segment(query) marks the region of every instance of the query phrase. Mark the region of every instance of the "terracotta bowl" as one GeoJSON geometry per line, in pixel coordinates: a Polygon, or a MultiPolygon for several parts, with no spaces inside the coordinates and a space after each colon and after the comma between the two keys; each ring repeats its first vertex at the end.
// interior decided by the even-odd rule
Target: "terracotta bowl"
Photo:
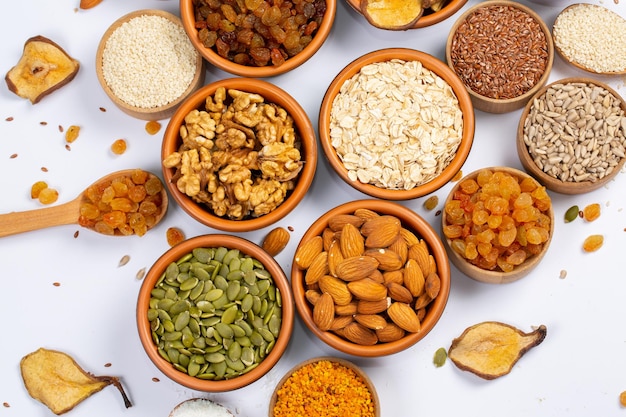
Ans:
{"type": "MultiPolygon", "coordinates": [[[[545,85],[549,78],[554,58],[554,45],[550,30],[540,16],[530,8],[518,2],[507,1],[489,0],[473,6],[465,11],[452,26],[446,44],[446,60],[448,64],[463,80],[471,97],[475,109],[490,113],[507,113],[522,108],[538,90],[545,85]],[[459,28],[463,24],[477,12],[484,8],[500,6],[513,7],[530,16],[540,27],[545,36],[547,49],[547,59],[544,71],[541,76],[531,88],[522,94],[514,97],[502,99],[491,97],[478,93],[468,85],[469,75],[463,75],[463,71],[459,70],[459,63],[454,59],[456,43],[454,41],[459,28]]],[[[496,47],[490,43],[483,47],[485,55],[491,54],[496,47]]],[[[498,39],[502,38],[513,43],[515,39],[507,39],[503,36],[497,38],[489,36],[488,40],[498,39]]],[[[507,79],[506,84],[513,82],[507,79]]]]}
{"type": "MultiPolygon", "coordinates": [[[[601,5],[584,3],[576,3],[568,6],[563,9],[556,18],[552,27],[552,36],[556,52],[564,61],[573,66],[588,73],[612,76],[626,74],[626,67],[619,68],[619,67],[608,70],[593,64],[589,64],[587,60],[593,57],[583,51],[594,50],[598,55],[598,60],[600,61],[608,56],[618,53],[611,50],[609,45],[604,46],[601,50],[594,46],[591,37],[595,39],[604,39],[594,31],[588,35],[590,38],[584,39],[584,34],[581,38],[577,38],[577,44],[583,49],[578,54],[568,46],[564,44],[563,39],[559,37],[559,30],[562,25],[579,25],[576,22],[588,21],[590,19],[596,19],[596,14],[591,14],[585,17],[584,12],[593,10],[600,12],[604,12],[606,17],[611,16],[618,20],[623,20],[623,17],[611,10],[601,5]],[[579,16],[579,18],[573,18],[570,14],[579,16]],[[565,23],[569,18],[571,23],[565,23]],[[573,12],[577,9],[577,14],[573,12]],[[580,57],[584,57],[582,62],[580,57]]],[[[615,28],[610,25],[602,24],[606,31],[611,31],[616,32],[615,28]]]]}
{"type": "MultiPolygon", "coordinates": [[[[348,185],[369,196],[389,200],[405,200],[417,198],[432,193],[448,183],[461,168],[468,156],[471,149],[474,137],[475,125],[474,112],[468,92],[460,80],[446,64],[429,54],[416,50],[401,48],[389,48],[368,53],[348,64],[333,80],[325,93],[321,106],[319,117],[319,130],[320,141],[325,155],[333,169],[348,185]],[[460,142],[454,156],[448,164],[434,179],[407,189],[392,189],[351,179],[349,173],[332,142],[331,133],[331,113],[333,109],[333,102],[344,84],[353,77],[359,74],[363,66],[395,60],[403,60],[407,62],[418,61],[427,69],[433,72],[443,79],[452,89],[457,98],[462,113],[463,123],[460,142]]],[[[359,138],[354,138],[355,143],[359,138]]],[[[416,113],[415,118],[419,119],[416,113]]]]}
{"type": "Polygon", "coordinates": [[[288,193],[286,199],[277,207],[267,214],[257,217],[248,217],[241,220],[235,220],[216,215],[205,203],[198,203],[179,190],[174,179],[175,169],[163,167],[164,181],[174,199],[182,209],[199,222],[207,226],[224,231],[241,232],[257,230],[272,224],[283,218],[297,206],[306,194],[313,180],[315,174],[317,161],[317,142],[315,132],[307,114],[294,98],[280,88],[264,80],[240,78],[233,78],[218,81],[204,86],[184,102],[170,120],[164,134],[162,146],[162,159],[178,150],[182,142],[180,135],[180,128],[187,114],[191,111],[203,107],[207,97],[213,95],[218,88],[234,89],[261,95],[267,103],[273,103],[283,108],[294,119],[294,123],[301,140],[301,159],[304,163],[296,181],[295,188],[288,193]]]}
{"type": "MultiPolygon", "coordinates": [[[[412,28],[413,29],[421,28],[431,26],[447,19],[453,15],[458,11],[466,4],[467,0],[449,0],[443,8],[436,12],[429,8],[425,12],[415,23],[412,28]]],[[[361,9],[361,0],[347,0],[349,5],[360,14],[362,14],[361,9]]]]}
{"type": "MultiPolygon", "coordinates": [[[[550,190],[564,194],[583,194],[598,189],[612,180],[623,168],[626,158],[615,155],[613,170],[601,178],[593,180],[586,180],[574,181],[572,176],[566,178],[555,172],[551,172],[546,166],[542,170],[537,163],[535,154],[531,155],[530,149],[536,145],[536,140],[525,139],[526,126],[531,130],[532,119],[530,115],[534,113],[534,101],[539,98],[544,97],[551,88],[561,84],[565,85],[579,83],[600,87],[615,97],[616,103],[622,110],[622,119],[626,118],[626,102],[618,93],[605,83],[589,78],[567,78],[551,83],[540,90],[526,106],[522,113],[517,131],[517,152],[524,169],[550,190]]],[[[613,134],[603,135],[604,139],[612,137],[615,139],[620,137],[620,128],[613,134]]],[[[622,128],[621,133],[621,150],[626,144],[624,137],[626,133],[622,128]]],[[[567,162],[568,167],[572,166],[574,161],[567,162]]],[[[610,160],[606,158],[598,162],[605,162],[610,160]]],[[[558,124],[565,127],[565,122],[558,124]]]]}
{"type": "MultiPolygon", "coordinates": [[[[329,362],[336,366],[346,368],[350,371],[354,372],[356,378],[360,379],[370,393],[372,402],[373,414],[376,417],[381,417],[381,407],[375,387],[368,375],[359,367],[353,363],[345,359],[334,357],[316,357],[304,361],[295,366],[284,375],[279,382],[273,392],[270,401],[268,417],[284,416],[286,413],[275,413],[275,407],[279,399],[278,392],[291,377],[294,373],[299,372],[302,368],[315,366],[321,362],[329,362]]],[[[332,394],[334,386],[325,384],[323,381],[318,383],[327,388],[332,394]]],[[[313,379],[314,386],[318,386],[313,379]]],[[[315,399],[312,398],[312,402],[315,403],[315,399]]],[[[306,396],[306,393],[299,394],[306,396]]],[[[294,399],[293,402],[299,401],[294,399]]]]}
{"type": "MultiPolygon", "coordinates": [[[[459,271],[473,279],[482,282],[494,284],[503,284],[512,282],[520,279],[528,275],[541,261],[548,249],[554,232],[554,214],[551,202],[549,207],[544,213],[550,220],[548,240],[544,242],[539,253],[527,257],[525,261],[515,267],[510,271],[506,272],[499,268],[489,270],[473,264],[452,247],[456,247],[452,240],[445,232],[445,227],[451,224],[451,214],[444,209],[441,217],[442,235],[449,258],[459,271]]],[[[476,181],[479,173],[489,170],[493,172],[501,172],[509,174],[520,181],[525,179],[537,187],[542,187],[536,180],[524,172],[513,168],[505,167],[488,167],[473,172],[467,175],[458,182],[451,190],[445,202],[445,207],[447,207],[448,203],[455,198],[455,193],[461,188],[464,181],[468,180],[472,180],[476,181]]],[[[517,239],[510,247],[517,244],[517,239]]]]}
{"type": "Polygon", "coordinates": [[[219,69],[238,76],[255,78],[264,77],[273,77],[290,71],[300,66],[310,59],[320,48],[324,43],[328,37],[332,28],[335,19],[337,3],[336,0],[326,0],[326,9],[320,24],[310,43],[298,53],[288,58],[280,65],[268,65],[264,66],[248,65],[239,64],[218,54],[215,48],[208,48],[204,46],[199,37],[199,31],[196,24],[196,16],[194,12],[194,0],[180,0],[180,12],[183,25],[191,41],[202,56],[211,64],[219,69]]]}
{"type": "Polygon", "coordinates": [[[157,120],[166,119],[172,116],[180,104],[191,94],[204,84],[205,74],[205,65],[201,55],[198,53],[195,63],[195,72],[194,76],[186,90],[177,98],[171,102],[154,107],[140,107],[129,103],[119,98],[111,87],[107,82],[103,70],[103,58],[108,40],[120,27],[132,19],[144,16],[157,16],[165,18],[182,28],[182,22],[178,17],[170,13],[156,9],[150,9],[148,10],[140,10],[132,12],[118,19],[108,28],[102,37],[98,46],[96,54],[96,71],[97,77],[101,86],[107,95],[116,106],[125,113],[133,117],[143,120],[157,120]]]}
{"type": "MultiPolygon", "coordinates": [[[[371,199],[352,201],[336,207],[325,213],[312,224],[302,237],[295,255],[291,273],[291,280],[296,308],[300,317],[311,332],[330,347],[345,353],[362,357],[376,357],[394,354],[409,348],[424,338],[435,326],[442,314],[447,303],[450,289],[450,267],[445,249],[438,235],[430,225],[416,213],[398,203],[371,199]],[[369,345],[353,342],[332,330],[323,330],[315,323],[313,306],[308,299],[307,290],[313,289],[319,293],[327,291],[305,282],[310,269],[301,269],[298,263],[299,249],[310,240],[322,235],[337,216],[351,214],[364,209],[368,209],[380,215],[394,216],[401,221],[401,225],[424,243],[431,258],[430,269],[439,276],[440,290],[422,312],[426,314],[421,319],[421,329],[416,332],[405,332],[403,337],[392,341],[382,341],[369,345]]],[[[358,314],[377,314],[389,320],[384,309],[377,313],[369,310],[359,309],[358,314]]],[[[421,298],[415,296],[411,301],[405,302],[414,308],[421,298]]],[[[396,299],[391,297],[391,292],[387,292],[387,305],[392,304],[396,299]]],[[[354,294],[352,301],[357,302],[359,298],[354,294]]],[[[327,243],[322,251],[328,252],[327,243]]],[[[413,246],[413,243],[407,242],[407,246],[413,246]]],[[[411,261],[413,268],[415,261],[411,261]]],[[[327,274],[334,274],[329,270],[327,274]]],[[[408,256],[413,259],[413,255],[408,256]]]]}
{"type": "MultiPolygon", "coordinates": [[[[211,234],[194,237],[177,244],[158,258],[145,277],[138,295],[136,316],[139,338],[148,357],[161,372],[173,381],[193,390],[205,392],[221,392],[234,390],[248,385],[256,381],[270,371],[284,353],[292,334],[294,315],[293,299],[288,279],[279,265],[270,255],[255,244],[245,239],[230,235],[211,234]],[[148,310],[154,306],[151,301],[153,291],[159,283],[168,281],[164,274],[170,264],[176,262],[182,263],[181,258],[188,258],[196,248],[219,248],[238,249],[240,254],[249,256],[259,261],[271,276],[277,289],[280,293],[280,297],[270,295],[270,292],[265,292],[267,300],[281,300],[282,312],[282,322],[273,347],[254,369],[223,379],[204,379],[201,373],[194,377],[174,367],[172,363],[164,358],[162,349],[158,349],[153,334],[153,329],[148,317],[148,310]]],[[[199,299],[206,296],[205,292],[195,299],[189,297],[198,308],[199,299]]],[[[203,347],[194,345],[190,349],[200,355],[203,347]]],[[[170,308],[171,316],[177,317],[170,308]]],[[[233,324],[237,324],[239,319],[235,319],[233,324]]],[[[209,287],[205,280],[205,288],[209,287]]],[[[220,286],[211,286],[212,289],[220,286]]],[[[242,282],[241,287],[246,286],[242,282]]]]}

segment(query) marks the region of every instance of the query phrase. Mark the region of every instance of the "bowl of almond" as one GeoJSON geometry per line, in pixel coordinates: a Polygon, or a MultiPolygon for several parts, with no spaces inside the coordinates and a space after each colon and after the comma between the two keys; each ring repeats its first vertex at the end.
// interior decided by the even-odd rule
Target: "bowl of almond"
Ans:
{"type": "Polygon", "coordinates": [[[374,357],[393,354],[408,348],[424,338],[436,325],[446,306],[450,289],[450,269],[446,251],[438,235],[426,221],[413,211],[395,202],[375,200],[357,200],[340,205],[327,212],[314,222],[304,234],[295,252],[291,273],[292,290],[298,314],[311,332],[328,345],[342,352],[357,356],[374,357]]]}

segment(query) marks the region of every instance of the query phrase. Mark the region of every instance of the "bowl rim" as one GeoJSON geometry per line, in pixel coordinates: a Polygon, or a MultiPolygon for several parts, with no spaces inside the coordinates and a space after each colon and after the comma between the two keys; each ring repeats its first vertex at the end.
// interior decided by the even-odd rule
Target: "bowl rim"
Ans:
{"type": "Polygon", "coordinates": [[[443,62],[432,55],[421,51],[408,48],[394,48],[381,49],[367,53],[357,58],[344,67],[334,78],[324,94],[319,113],[318,130],[320,141],[324,154],[334,170],[341,178],[345,182],[356,190],[373,197],[390,200],[407,200],[421,197],[436,191],[449,182],[461,169],[469,155],[473,143],[475,130],[475,120],[474,111],[468,91],[456,73],[443,62]],[[348,177],[348,173],[331,143],[330,134],[330,115],[334,98],[345,81],[359,72],[364,65],[380,62],[393,60],[400,59],[407,61],[420,61],[424,67],[434,72],[451,86],[456,96],[463,115],[463,131],[461,141],[454,157],[440,175],[428,182],[414,187],[409,190],[398,190],[386,189],[370,184],[366,184],[359,181],[353,181],[348,177]]]}
{"type": "Polygon", "coordinates": [[[459,18],[454,22],[451,28],[446,42],[445,49],[446,61],[449,67],[456,73],[451,57],[452,41],[459,26],[472,14],[477,10],[485,7],[496,6],[507,6],[516,8],[523,11],[531,16],[539,25],[544,33],[548,50],[548,61],[544,72],[536,84],[528,91],[516,97],[505,99],[496,99],[479,94],[469,87],[463,85],[468,91],[476,108],[488,112],[507,112],[521,108],[532,96],[548,82],[554,62],[554,53],[555,49],[551,31],[545,22],[538,13],[531,8],[521,3],[508,0],[487,0],[472,6],[463,12],[459,18]],[[492,109],[493,105],[501,106],[501,110],[492,109]]]}
{"type": "Polygon", "coordinates": [[[524,133],[524,124],[533,105],[534,100],[542,96],[547,90],[555,85],[562,84],[580,83],[593,84],[606,90],[614,96],[620,103],[621,108],[626,114],[626,101],[617,91],[607,84],[599,80],[589,77],[567,77],[552,82],[546,85],[538,91],[526,105],[522,111],[517,128],[516,139],[516,146],[519,159],[524,169],[540,183],[550,190],[558,193],[571,195],[580,194],[592,191],[602,187],[613,179],[622,169],[626,161],[626,157],[623,157],[610,174],[594,182],[585,181],[579,182],[564,182],[546,173],[538,167],[530,156],[526,145],[523,139],[524,133]]]}
{"type": "MultiPolygon", "coordinates": [[[[446,224],[447,213],[443,209],[440,224],[442,239],[450,260],[460,272],[477,281],[492,284],[502,284],[514,282],[528,275],[540,262],[548,251],[554,234],[555,223],[554,218],[554,208],[552,203],[548,211],[550,219],[550,232],[548,240],[544,245],[541,252],[522,264],[524,268],[516,268],[510,272],[496,271],[486,270],[478,267],[468,262],[452,249],[451,244],[451,240],[444,235],[443,228],[446,224]]],[[[543,185],[531,175],[519,169],[505,166],[489,166],[472,171],[464,176],[453,186],[445,200],[444,205],[452,199],[454,193],[463,181],[471,178],[475,178],[479,173],[485,170],[490,170],[494,172],[505,172],[517,175],[520,178],[530,178],[539,186],[543,185]]]]}
{"type": "Polygon", "coordinates": [[[288,93],[278,86],[262,79],[233,77],[219,80],[202,87],[190,96],[176,111],[168,123],[164,132],[161,150],[161,158],[162,162],[170,153],[178,150],[178,146],[180,142],[179,128],[188,112],[187,107],[197,108],[201,106],[208,95],[213,94],[219,87],[232,88],[257,93],[263,96],[266,101],[276,103],[282,107],[291,115],[301,139],[302,147],[301,152],[307,158],[300,173],[296,185],[285,200],[271,212],[259,217],[241,220],[232,220],[217,216],[179,191],[172,181],[174,171],[161,164],[164,181],[170,193],[179,206],[193,218],[203,224],[223,231],[236,232],[245,232],[259,229],[272,225],[289,214],[304,198],[313,181],[316,171],[318,155],[316,134],[312,124],[307,114],[301,105],[288,93]]]}
{"type": "Polygon", "coordinates": [[[192,0],[180,0],[180,13],[183,26],[195,48],[202,57],[212,65],[221,70],[238,76],[254,78],[271,77],[283,74],[294,69],[308,61],[322,46],[328,37],[332,29],[336,14],[337,4],[337,0],[325,0],[326,4],[326,11],[319,27],[315,35],[307,46],[302,51],[285,61],[282,65],[278,66],[269,65],[261,67],[241,65],[233,62],[222,57],[210,48],[206,48],[199,43],[197,31],[194,26],[195,22],[192,0]]]}
{"type": "Polygon", "coordinates": [[[328,219],[337,214],[345,214],[352,213],[358,208],[370,208],[380,214],[387,214],[394,215],[399,218],[404,226],[408,226],[418,235],[425,240],[436,262],[441,284],[440,292],[431,305],[423,321],[420,332],[408,334],[404,337],[396,341],[377,344],[372,346],[359,345],[346,340],[329,331],[321,331],[314,323],[312,319],[312,309],[304,296],[305,289],[303,275],[303,271],[298,268],[295,262],[292,262],[291,275],[291,283],[295,306],[299,316],[309,330],[322,341],[332,348],[354,356],[367,357],[376,357],[389,355],[397,353],[412,346],[425,337],[434,327],[442,316],[449,297],[451,278],[451,273],[449,261],[444,245],[434,228],[423,218],[415,212],[405,206],[393,201],[370,199],[363,199],[346,202],[329,210],[314,221],[301,238],[298,247],[311,238],[320,235],[328,223],[328,219]],[[418,226],[423,230],[417,231],[418,226]]]}
{"type": "Polygon", "coordinates": [[[170,379],[188,388],[205,392],[223,392],[238,389],[253,383],[270,371],[282,356],[288,346],[293,331],[294,317],[294,304],[289,281],[284,271],[277,261],[258,245],[244,238],[232,235],[216,233],[196,236],[188,239],[170,248],[157,259],[147,273],[137,294],[136,323],[139,338],[145,352],[153,364],[170,379]],[[146,315],[149,305],[150,293],[158,280],[169,263],[174,262],[197,247],[219,247],[238,248],[242,253],[247,254],[261,262],[271,274],[275,285],[280,289],[282,300],[282,323],[280,333],[272,350],[256,368],[242,375],[235,378],[216,381],[204,380],[189,376],[173,368],[170,363],[161,357],[152,339],[150,325],[146,315]]]}
{"type": "Polygon", "coordinates": [[[277,400],[277,393],[284,384],[295,372],[308,365],[324,361],[333,362],[352,370],[362,379],[370,392],[374,403],[374,412],[376,417],[381,416],[381,407],[379,398],[374,384],[370,377],[363,369],[353,362],[344,358],[332,356],[318,356],[304,360],[290,368],[281,378],[273,390],[270,399],[268,410],[268,417],[274,417],[273,409],[277,400]]]}
{"type": "Polygon", "coordinates": [[[205,81],[205,66],[203,58],[200,53],[196,50],[196,70],[194,76],[186,90],[175,100],[161,106],[150,108],[145,108],[132,105],[118,98],[106,81],[103,74],[102,63],[104,51],[109,38],[120,26],[134,18],[145,16],[156,16],[163,17],[183,28],[182,20],[177,16],[169,12],[158,9],[143,9],[130,12],[118,18],[106,29],[99,42],[96,51],[95,64],[96,76],[102,88],[110,99],[121,109],[126,113],[138,117],[145,117],[148,121],[156,118],[163,119],[169,117],[182,102],[205,81]]]}

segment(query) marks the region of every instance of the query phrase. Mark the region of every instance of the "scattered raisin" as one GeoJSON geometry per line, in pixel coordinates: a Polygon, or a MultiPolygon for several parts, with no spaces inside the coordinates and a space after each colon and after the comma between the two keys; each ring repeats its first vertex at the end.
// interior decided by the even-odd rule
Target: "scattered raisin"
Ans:
{"type": "Polygon", "coordinates": [[[461,179],[463,175],[462,170],[459,170],[454,176],[451,180],[452,182],[456,182],[460,180],[461,179]]]}
{"type": "Polygon", "coordinates": [[[172,247],[181,242],[185,239],[184,233],[179,229],[174,227],[171,227],[167,229],[166,234],[167,241],[170,247],[172,247]]]}
{"type": "Polygon", "coordinates": [[[439,201],[437,196],[435,195],[430,197],[424,202],[424,204],[423,205],[426,210],[430,211],[434,209],[438,204],[439,201]]]}
{"type": "Polygon", "coordinates": [[[157,121],[148,121],[145,126],[145,129],[147,133],[151,135],[156,135],[154,134],[158,133],[161,128],[161,124],[157,121]]]}
{"type": "Polygon", "coordinates": [[[78,138],[80,131],[80,127],[76,125],[71,125],[67,130],[65,133],[65,139],[67,143],[72,143],[78,138]]]}
{"type": "Polygon", "coordinates": [[[583,210],[583,217],[585,221],[591,222],[595,220],[600,217],[601,211],[601,207],[599,203],[594,203],[587,205],[583,210]]]}
{"type": "Polygon", "coordinates": [[[31,186],[31,190],[30,194],[32,199],[37,199],[39,196],[41,191],[44,189],[48,188],[48,184],[44,181],[37,181],[31,186]]]}
{"type": "Polygon", "coordinates": [[[604,238],[603,235],[597,234],[595,235],[591,235],[587,237],[584,241],[583,246],[583,250],[586,252],[592,252],[596,251],[601,248],[604,242],[604,238]]]}
{"type": "Polygon", "coordinates": [[[117,155],[121,155],[125,152],[127,148],[127,144],[125,140],[123,139],[119,139],[115,141],[114,141],[112,145],[111,146],[111,151],[115,154],[117,155]]]}

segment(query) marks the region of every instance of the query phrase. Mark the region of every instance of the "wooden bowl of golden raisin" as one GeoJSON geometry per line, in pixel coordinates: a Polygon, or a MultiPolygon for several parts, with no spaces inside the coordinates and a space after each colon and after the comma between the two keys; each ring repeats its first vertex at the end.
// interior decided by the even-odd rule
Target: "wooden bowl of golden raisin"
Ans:
{"type": "Polygon", "coordinates": [[[538,183],[534,178],[519,170],[507,167],[490,167],[477,170],[464,177],[454,186],[446,200],[441,220],[442,233],[450,261],[464,274],[478,281],[497,284],[513,282],[525,276],[535,268],[548,250],[554,230],[554,215],[551,200],[545,187],[538,183]]]}

